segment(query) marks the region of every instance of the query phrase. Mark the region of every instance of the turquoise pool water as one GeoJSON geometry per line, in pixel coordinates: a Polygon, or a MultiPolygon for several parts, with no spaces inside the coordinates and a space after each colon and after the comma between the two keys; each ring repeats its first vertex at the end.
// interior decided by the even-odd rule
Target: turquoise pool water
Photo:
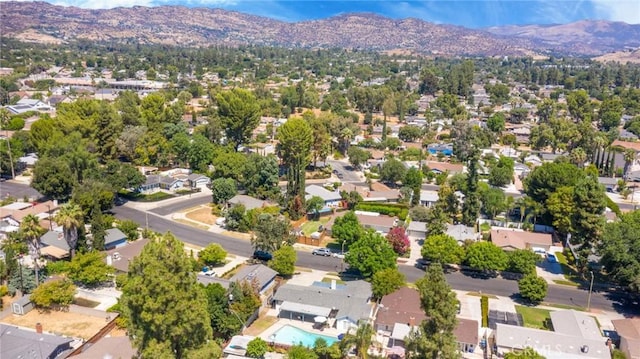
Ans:
{"type": "Polygon", "coordinates": [[[301,344],[307,347],[313,347],[314,343],[317,338],[322,338],[330,345],[339,340],[335,337],[311,333],[290,325],[286,325],[279,329],[270,337],[270,341],[282,344],[293,345],[301,344]]]}

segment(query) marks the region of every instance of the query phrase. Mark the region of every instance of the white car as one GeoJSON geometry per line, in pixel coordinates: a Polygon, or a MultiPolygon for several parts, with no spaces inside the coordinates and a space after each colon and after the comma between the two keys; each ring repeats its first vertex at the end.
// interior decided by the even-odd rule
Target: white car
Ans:
{"type": "Polygon", "coordinates": [[[343,259],[345,256],[345,254],[343,253],[334,252],[333,254],[332,252],[332,257],[343,259]]]}

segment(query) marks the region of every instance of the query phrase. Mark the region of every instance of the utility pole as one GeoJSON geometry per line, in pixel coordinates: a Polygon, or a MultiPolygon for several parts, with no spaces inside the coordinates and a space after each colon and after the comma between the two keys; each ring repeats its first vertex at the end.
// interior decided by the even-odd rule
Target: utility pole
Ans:
{"type": "Polygon", "coordinates": [[[588,297],[587,308],[587,312],[591,311],[590,310],[590,306],[592,291],[594,279],[594,276],[593,271],[590,271],[591,277],[589,292],[588,297]]]}

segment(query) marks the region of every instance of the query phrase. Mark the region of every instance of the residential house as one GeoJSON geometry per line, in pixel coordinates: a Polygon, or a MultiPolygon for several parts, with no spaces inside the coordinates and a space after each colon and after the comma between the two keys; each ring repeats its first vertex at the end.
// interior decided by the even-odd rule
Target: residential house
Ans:
{"type": "Polygon", "coordinates": [[[357,280],[339,286],[334,280],[330,285],[318,281],[311,286],[305,286],[285,284],[278,288],[273,297],[272,304],[276,311],[279,318],[309,322],[314,322],[315,317],[320,316],[327,318],[327,323],[343,332],[357,329],[359,323],[369,321],[372,315],[372,307],[369,301],[371,296],[371,285],[365,281],[357,280]]]}
{"type": "Polygon", "coordinates": [[[160,176],[160,188],[166,190],[171,191],[175,191],[182,188],[186,180],[179,178],[167,176],[160,176]]]}
{"type": "Polygon", "coordinates": [[[453,225],[451,224],[447,224],[447,228],[445,234],[449,235],[458,241],[461,245],[467,240],[478,241],[481,237],[481,233],[477,232],[474,227],[467,226],[462,224],[457,224],[453,225]]]}
{"type": "Polygon", "coordinates": [[[105,231],[104,246],[106,250],[117,248],[127,245],[127,237],[120,229],[116,228],[110,228],[105,231]]]}
{"type": "Polygon", "coordinates": [[[37,202],[16,202],[0,207],[0,219],[7,222],[9,225],[18,226],[27,215],[34,215],[39,218],[41,222],[48,221],[54,211],[58,209],[58,204],[57,199],[53,201],[47,201],[39,203],[37,202]]]}
{"type": "Polygon", "coordinates": [[[249,210],[271,206],[270,202],[262,200],[246,195],[237,195],[233,197],[228,201],[228,205],[232,206],[240,204],[244,205],[246,210],[249,210]]]}
{"type": "Polygon", "coordinates": [[[106,263],[114,267],[117,272],[128,273],[129,267],[129,263],[142,252],[142,250],[149,240],[145,238],[130,242],[123,246],[107,250],[106,263]]]}
{"type": "Polygon", "coordinates": [[[525,164],[529,164],[533,167],[541,166],[543,162],[542,161],[540,157],[534,154],[531,154],[524,158],[524,162],[525,164]]]}
{"type": "Polygon", "coordinates": [[[61,259],[69,256],[70,248],[65,239],[61,227],[57,228],[49,231],[40,237],[41,248],[40,250],[42,256],[48,257],[56,259],[61,259]]]}
{"type": "Polygon", "coordinates": [[[31,168],[35,165],[38,160],[38,155],[35,153],[29,153],[24,156],[18,158],[18,162],[22,163],[25,167],[31,168]]]}
{"type": "Polygon", "coordinates": [[[531,250],[541,249],[547,252],[553,244],[553,240],[551,234],[547,233],[538,233],[525,231],[516,229],[500,228],[493,228],[490,233],[490,238],[493,243],[504,250],[511,251],[518,249],[533,249],[531,250]]]}
{"type": "Polygon", "coordinates": [[[146,182],[142,184],[137,188],[137,192],[144,193],[151,193],[159,190],[160,188],[160,176],[158,175],[147,175],[145,181],[146,182]]]}
{"type": "Polygon", "coordinates": [[[430,208],[436,204],[439,199],[439,196],[437,191],[429,190],[421,190],[420,193],[420,205],[430,208]]]}
{"type": "Polygon", "coordinates": [[[355,211],[356,216],[360,224],[364,228],[370,228],[382,234],[387,234],[393,227],[397,226],[398,221],[397,218],[388,216],[373,212],[355,211]]]}
{"type": "Polygon", "coordinates": [[[211,184],[211,178],[205,175],[194,173],[188,175],[187,180],[189,187],[194,188],[201,188],[206,187],[211,184]]]}
{"type": "Polygon", "coordinates": [[[431,161],[422,161],[422,165],[427,167],[436,174],[445,173],[445,172],[451,175],[462,173],[464,172],[464,166],[461,164],[456,164],[447,162],[431,161]]]}
{"type": "Polygon", "coordinates": [[[52,359],[65,358],[70,352],[72,348],[71,345],[73,339],[50,334],[43,333],[41,326],[37,327],[35,331],[28,330],[17,327],[4,324],[0,324],[0,358],[22,358],[45,359],[52,359]]]}
{"type": "Polygon", "coordinates": [[[545,152],[539,154],[544,164],[545,163],[554,162],[558,157],[562,156],[561,154],[549,153],[543,153],[545,152]]]}
{"type": "Polygon", "coordinates": [[[233,282],[239,282],[246,281],[255,286],[261,296],[270,296],[276,283],[275,280],[277,272],[270,268],[262,264],[252,265],[243,267],[234,275],[229,280],[233,282]]]}
{"type": "MultiPolygon", "coordinates": [[[[376,311],[375,326],[376,331],[380,332],[385,336],[389,337],[388,345],[388,349],[396,347],[405,348],[404,338],[413,330],[419,330],[420,323],[427,318],[421,307],[420,300],[420,296],[417,290],[409,287],[402,287],[394,292],[383,297],[376,311]]],[[[473,352],[476,348],[479,342],[479,325],[477,321],[463,318],[458,318],[458,324],[454,331],[460,352],[473,352]]]]}
{"type": "Polygon", "coordinates": [[[618,138],[622,140],[629,141],[636,141],[639,139],[637,135],[625,129],[621,129],[619,132],[618,138]]]}
{"type": "Polygon", "coordinates": [[[39,100],[29,99],[21,99],[14,105],[4,106],[12,115],[17,115],[32,111],[41,112],[49,112],[54,110],[50,106],[43,102],[39,100]]]}
{"type": "Polygon", "coordinates": [[[305,195],[306,201],[315,196],[320,197],[324,201],[325,209],[333,208],[337,208],[341,206],[342,198],[338,191],[330,191],[320,186],[316,185],[310,185],[305,188],[306,197],[305,195]]]}
{"type": "Polygon", "coordinates": [[[620,339],[618,347],[626,356],[627,359],[640,359],[640,317],[629,319],[620,319],[612,320],[612,323],[620,339]]]}
{"type": "Polygon", "coordinates": [[[107,358],[131,358],[136,357],[137,351],[132,345],[128,336],[108,336],[100,339],[96,342],[90,345],[78,355],[73,356],[74,359],[84,359],[107,358]]]}
{"type": "Polygon", "coordinates": [[[529,346],[547,359],[576,359],[580,358],[589,359],[610,359],[611,355],[608,338],[603,337],[594,318],[584,313],[571,310],[550,312],[551,320],[554,331],[543,330],[498,323],[496,324],[495,337],[495,344],[498,356],[504,355],[508,352],[521,350],[529,346]]]}
{"type": "Polygon", "coordinates": [[[620,178],[606,177],[598,177],[598,182],[604,187],[607,192],[614,192],[617,187],[619,179],[620,178]]]}
{"type": "Polygon", "coordinates": [[[426,227],[427,223],[425,222],[415,221],[411,221],[407,227],[406,230],[407,235],[411,238],[416,239],[425,239],[426,237],[427,231],[426,227]]]}
{"type": "Polygon", "coordinates": [[[150,193],[155,192],[159,190],[175,191],[182,188],[186,181],[185,179],[170,176],[162,175],[147,175],[146,178],[145,183],[138,187],[137,191],[141,193],[150,193]]]}

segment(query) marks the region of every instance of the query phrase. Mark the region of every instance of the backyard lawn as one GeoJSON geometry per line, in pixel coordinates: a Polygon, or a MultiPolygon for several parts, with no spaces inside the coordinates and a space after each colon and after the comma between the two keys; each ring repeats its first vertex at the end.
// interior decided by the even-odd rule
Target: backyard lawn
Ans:
{"type": "Polygon", "coordinates": [[[515,306],[516,312],[522,316],[525,327],[541,329],[546,330],[551,330],[550,325],[550,312],[549,310],[517,305],[515,306]]]}
{"type": "Polygon", "coordinates": [[[301,229],[306,236],[308,236],[313,233],[317,231],[320,225],[324,225],[328,222],[330,218],[329,216],[324,216],[326,217],[321,217],[319,221],[309,221],[305,223],[301,226],[301,229]]]}

